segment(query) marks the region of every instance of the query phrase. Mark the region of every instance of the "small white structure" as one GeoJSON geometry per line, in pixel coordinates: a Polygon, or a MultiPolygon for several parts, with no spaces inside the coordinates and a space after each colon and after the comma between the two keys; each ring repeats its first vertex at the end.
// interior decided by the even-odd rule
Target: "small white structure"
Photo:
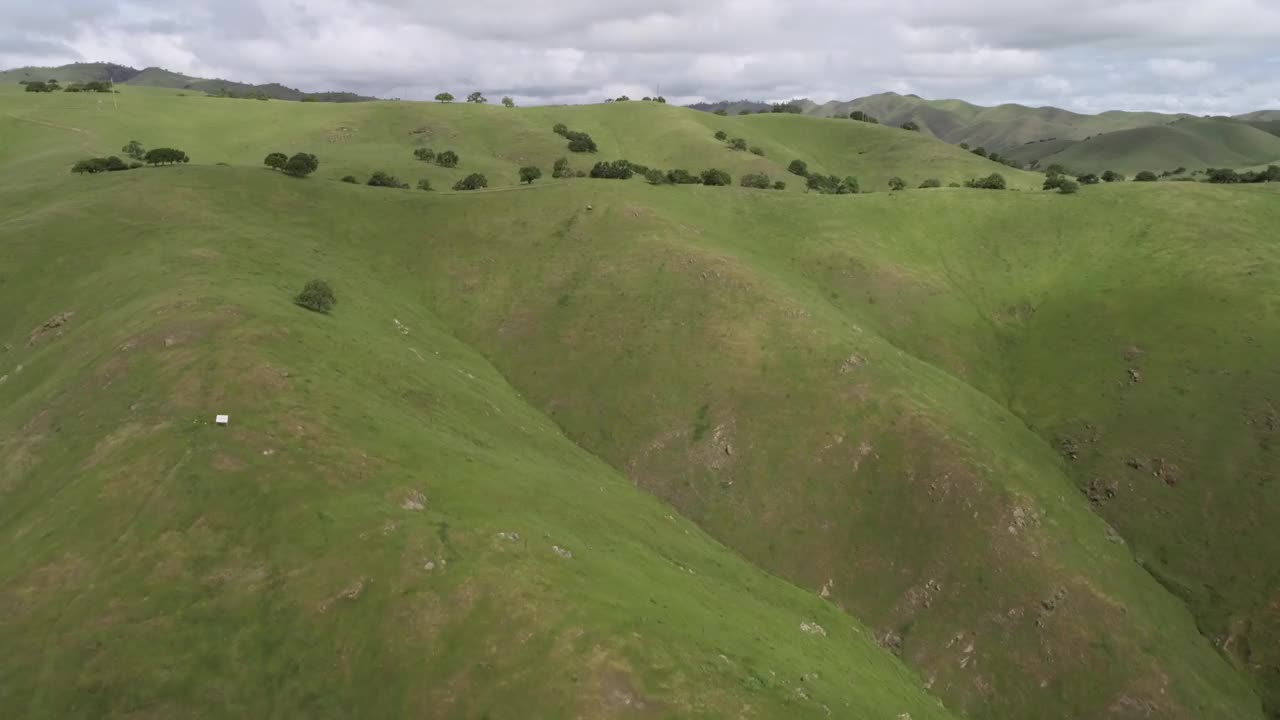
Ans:
{"type": "Polygon", "coordinates": [[[221,415],[216,415],[215,423],[220,426],[227,426],[229,423],[229,416],[220,414],[221,415]]]}

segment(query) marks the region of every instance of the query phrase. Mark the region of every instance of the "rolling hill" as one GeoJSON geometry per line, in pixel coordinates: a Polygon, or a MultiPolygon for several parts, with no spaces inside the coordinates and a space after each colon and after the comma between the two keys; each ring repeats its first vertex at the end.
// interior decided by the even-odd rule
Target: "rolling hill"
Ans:
{"type": "Polygon", "coordinates": [[[1130,173],[1142,170],[1164,171],[1181,167],[1198,170],[1213,167],[1243,168],[1280,161],[1280,137],[1248,124],[1230,119],[1193,119],[1180,120],[1170,124],[1101,134],[1040,158],[1042,166],[1058,162],[1074,172],[1099,172],[1109,169],[1130,173]]]}
{"type": "Polygon", "coordinates": [[[0,72],[0,84],[10,84],[25,80],[43,80],[54,79],[64,84],[111,80],[115,84],[190,90],[216,95],[259,96],[272,99],[300,101],[304,99],[323,102],[355,102],[375,99],[348,92],[304,92],[275,83],[257,85],[220,79],[207,79],[188,76],[156,67],[151,67],[141,70],[112,63],[75,63],[56,67],[21,67],[0,72]]]}
{"type": "Polygon", "coordinates": [[[1280,709],[1280,620],[1275,614],[1280,494],[1275,465],[1280,249],[1270,238],[1280,215],[1276,187],[1170,184],[1094,186],[1077,195],[944,189],[836,197],[804,193],[784,169],[791,159],[883,189],[888,177],[962,179],[1002,171],[1016,188],[1037,189],[1042,176],[1007,169],[917,133],[844,121],[777,115],[726,118],[648,103],[529,109],[410,103],[313,104],[247,103],[130,87],[111,111],[68,94],[34,96],[0,88],[0,164],[0,334],[0,532],[9,551],[0,558],[0,699],[28,717],[184,716],[681,717],[1261,718],[1280,709]],[[653,166],[762,171],[793,181],[786,192],[575,179],[517,187],[517,168],[565,156],[576,166],[623,157],[653,166]],[[76,158],[113,152],[130,139],[188,150],[192,165],[81,177],[66,172],[76,158]],[[377,169],[447,187],[465,172],[489,174],[490,192],[430,193],[351,186],[336,179],[377,169]],[[312,276],[332,281],[340,301],[331,317],[304,312],[289,299],[312,276]],[[321,170],[302,181],[260,167],[270,150],[316,152],[321,170]],[[591,133],[601,150],[590,158],[565,153],[554,122],[591,133]],[[412,160],[419,146],[459,151],[456,171],[412,160]],[[764,157],[729,150],[711,135],[721,129],[763,148],[764,157]]]}

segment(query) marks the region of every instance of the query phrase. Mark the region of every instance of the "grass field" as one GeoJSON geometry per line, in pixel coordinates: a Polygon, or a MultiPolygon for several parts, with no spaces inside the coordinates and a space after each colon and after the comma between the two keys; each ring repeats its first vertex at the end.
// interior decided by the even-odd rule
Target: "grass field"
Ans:
{"type": "Polygon", "coordinates": [[[1260,718],[1280,707],[1278,487],[1274,481],[1280,254],[1271,234],[1280,216],[1275,188],[1167,184],[1088,187],[1078,195],[945,189],[839,197],[718,188],[550,178],[517,190],[515,168],[565,155],[554,122],[592,133],[604,159],[776,175],[794,158],[878,188],[892,176],[957,180],[998,170],[1027,190],[1040,181],[914,133],[850,122],[778,115],[727,118],[646,104],[524,109],[389,103],[330,105],[222,100],[136,90],[121,94],[119,110],[71,96],[31,97],[0,90],[0,303],[0,476],[0,641],[0,703],[30,717],[209,716],[724,717],[1260,718]],[[77,178],[66,172],[76,158],[113,152],[130,139],[187,149],[193,165],[77,178]],[[335,182],[377,169],[446,187],[465,172],[489,173],[496,190],[472,194],[382,190],[335,182]],[[334,283],[340,302],[330,317],[295,308],[289,297],[315,276],[334,283]],[[259,166],[275,149],[319,154],[317,176],[295,181],[259,166]],[[459,151],[456,172],[413,161],[416,145],[459,151]],[[718,128],[763,147],[765,158],[729,151],[710,136],[718,128]],[[230,428],[209,425],[216,412],[231,413],[230,428]]]}

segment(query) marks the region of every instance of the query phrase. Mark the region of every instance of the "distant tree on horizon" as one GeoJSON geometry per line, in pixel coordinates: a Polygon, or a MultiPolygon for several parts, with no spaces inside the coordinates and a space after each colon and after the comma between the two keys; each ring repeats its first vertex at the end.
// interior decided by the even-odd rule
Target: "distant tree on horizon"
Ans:
{"type": "Polygon", "coordinates": [[[439,102],[444,103],[450,103],[454,101],[454,97],[451,93],[443,92],[436,95],[434,99],[439,102]]]}
{"type": "Polygon", "coordinates": [[[144,162],[153,166],[165,164],[188,163],[189,159],[188,155],[184,152],[180,150],[172,148],[156,148],[146,152],[144,156],[144,162]]]}
{"type": "Polygon", "coordinates": [[[488,101],[480,91],[476,91],[469,94],[466,100],[468,103],[481,104],[487,103],[488,101]]]}
{"type": "Polygon", "coordinates": [[[515,104],[514,100],[509,96],[504,96],[501,101],[504,106],[508,108],[514,108],[515,104]]]}

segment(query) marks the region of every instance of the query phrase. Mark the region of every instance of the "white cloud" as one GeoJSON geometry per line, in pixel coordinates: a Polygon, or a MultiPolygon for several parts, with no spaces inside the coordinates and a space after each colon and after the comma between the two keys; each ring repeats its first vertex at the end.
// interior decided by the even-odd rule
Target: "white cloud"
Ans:
{"type": "Polygon", "coordinates": [[[527,103],[597,100],[608,95],[662,93],[683,100],[753,97],[770,101],[803,95],[820,100],[896,90],[937,97],[962,96],[976,102],[1060,103],[1075,109],[1096,109],[1101,102],[1135,103],[1119,107],[1163,109],[1175,101],[1190,111],[1246,111],[1274,100],[1276,84],[1263,71],[1273,66],[1272,38],[1280,36],[1280,4],[1267,0],[1017,0],[918,0],[905,4],[890,0],[561,0],[541,3],[525,0],[190,0],[1,0],[0,65],[105,60],[138,66],[158,65],[189,74],[424,99],[443,89],[511,94],[527,103]]]}

